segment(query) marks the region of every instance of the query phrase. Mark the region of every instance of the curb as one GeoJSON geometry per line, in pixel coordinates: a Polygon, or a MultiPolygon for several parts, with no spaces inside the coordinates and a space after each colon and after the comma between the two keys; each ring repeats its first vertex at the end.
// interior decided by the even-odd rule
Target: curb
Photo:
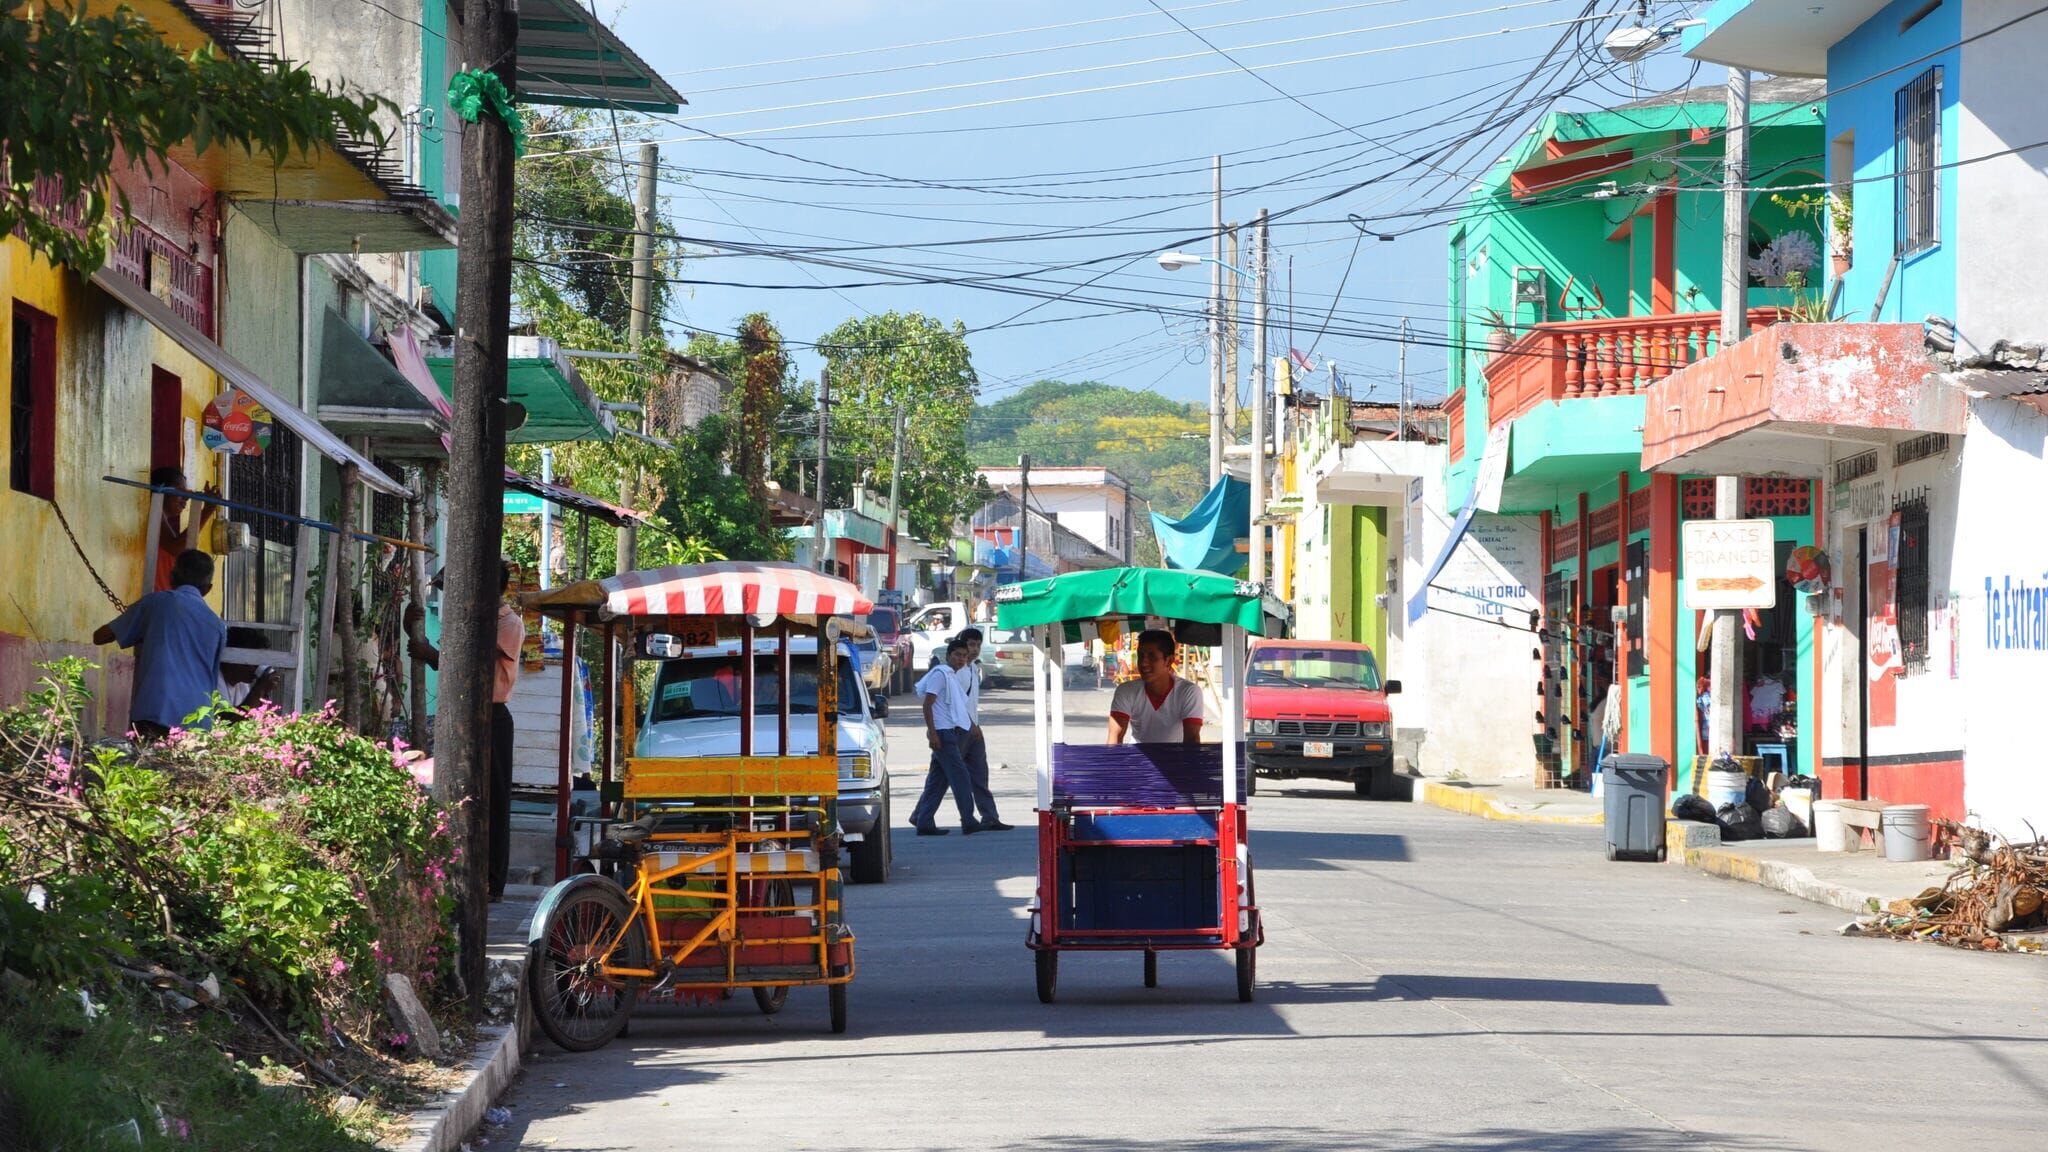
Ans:
{"type": "Polygon", "coordinates": [[[1683,865],[1710,875],[1753,884],[1854,914],[1868,914],[1873,900],[1881,907],[1885,901],[1875,894],[1822,880],[1807,868],[1781,861],[1760,859],[1717,847],[1700,846],[1685,848],[1682,857],[1683,865]]]}
{"type": "Polygon", "coordinates": [[[527,951],[523,941],[518,944],[498,943],[487,950],[492,991],[515,989],[509,1022],[479,1028],[477,1050],[461,1069],[465,1079],[459,1088],[451,1089],[432,1104],[411,1114],[405,1122],[409,1134],[398,1142],[385,1145],[394,1152],[455,1152],[481,1123],[487,1110],[518,1076],[533,1027],[526,986],[527,951]]]}
{"type": "Polygon", "coordinates": [[[1422,779],[1419,795],[1420,802],[1450,811],[1500,821],[1576,826],[1602,826],[1605,817],[1599,813],[1548,813],[1504,807],[1494,802],[1493,798],[1480,791],[1422,779]]]}

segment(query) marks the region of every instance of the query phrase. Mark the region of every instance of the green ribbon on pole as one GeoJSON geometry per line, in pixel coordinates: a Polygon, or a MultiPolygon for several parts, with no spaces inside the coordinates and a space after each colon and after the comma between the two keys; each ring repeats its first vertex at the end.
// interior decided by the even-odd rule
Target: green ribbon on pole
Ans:
{"type": "Polygon", "coordinates": [[[504,83],[494,72],[479,70],[464,70],[453,77],[447,95],[451,109],[463,120],[470,123],[477,123],[483,111],[487,109],[506,126],[510,133],[515,158],[523,157],[525,150],[525,131],[522,117],[504,83]]]}

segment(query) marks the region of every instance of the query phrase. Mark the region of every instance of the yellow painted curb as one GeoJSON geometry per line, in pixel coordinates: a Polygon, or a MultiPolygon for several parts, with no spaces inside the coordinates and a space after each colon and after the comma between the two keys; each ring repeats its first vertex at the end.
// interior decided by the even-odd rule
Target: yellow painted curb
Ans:
{"type": "Polygon", "coordinates": [[[1481,790],[1457,787],[1430,781],[1421,781],[1423,802],[1446,810],[1493,820],[1558,825],[1599,826],[1605,822],[1602,813],[1582,813],[1566,814],[1519,810],[1500,806],[1481,790]]]}

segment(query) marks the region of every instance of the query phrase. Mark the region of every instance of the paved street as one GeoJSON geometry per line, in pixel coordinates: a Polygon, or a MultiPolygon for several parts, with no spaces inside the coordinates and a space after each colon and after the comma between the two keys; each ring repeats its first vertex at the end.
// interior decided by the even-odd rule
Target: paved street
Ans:
{"type": "MultiPolygon", "coordinates": [[[[1838,938],[1842,913],[1668,866],[1606,863],[1596,829],[1507,825],[1412,805],[1357,802],[1346,785],[1312,782],[1257,797],[1253,845],[1268,932],[1257,1003],[1237,1004],[1230,965],[1220,955],[1163,956],[1159,989],[1143,989],[1137,955],[1064,956],[1057,1005],[1036,1002],[1022,919],[1034,876],[1032,832],[920,840],[898,829],[896,877],[885,887],[848,889],[860,950],[848,1035],[828,1035],[822,990],[797,989],[781,1017],[763,1019],[743,996],[715,1010],[648,1009],[609,1049],[576,1057],[542,1046],[507,1100],[515,1120],[492,1143],[551,1149],[982,1148],[1175,1149],[1198,1145],[1295,1149],[1822,1149],[2014,1147],[2038,1142],[2048,1083],[2048,967],[2039,960],[1838,938]]],[[[990,693],[985,706],[1005,817],[1024,826],[1030,816],[1028,692],[990,693]]],[[[921,739],[903,707],[894,738],[898,824],[914,796],[921,739]]],[[[1108,694],[1089,693],[1071,735],[1091,738],[1108,694]]]]}

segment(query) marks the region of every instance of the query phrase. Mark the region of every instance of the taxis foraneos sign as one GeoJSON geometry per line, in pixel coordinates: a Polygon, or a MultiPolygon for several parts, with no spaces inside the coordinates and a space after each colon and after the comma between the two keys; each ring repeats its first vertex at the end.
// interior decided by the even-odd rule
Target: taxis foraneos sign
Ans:
{"type": "Polygon", "coordinates": [[[202,419],[204,445],[209,450],[231,455],[260,456],[268,446],[272,435],[272,419],[270,413],[246,394],[237,389],[231,388],[222,392],[205,406],[202,419]]]}

